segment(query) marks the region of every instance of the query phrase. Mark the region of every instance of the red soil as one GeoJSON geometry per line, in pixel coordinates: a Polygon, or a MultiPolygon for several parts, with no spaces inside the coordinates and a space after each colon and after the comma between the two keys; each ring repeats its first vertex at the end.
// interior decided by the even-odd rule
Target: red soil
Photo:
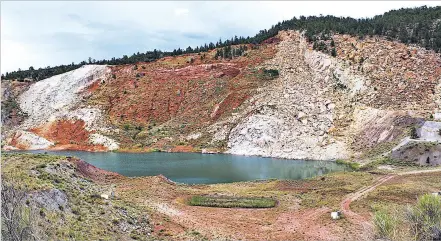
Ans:
{"type": "Polygon", "coordinates": [[[230,113],[247,99],[253,90],[260,84],[250,77],[250,70],[267,59],[273,57],[276,49],[271,45],[266,45],[257,50],[250,50],[249,55],[229,60],[214,60],[214,51],[203,53],[199,55],[193,54],[175,57],[167,57],[151,63],[138,63],[134,65],[114,66],[112,70],[114,77],[95,90],[91,99],[91,103],[102,105],[107,111],[113,124],[121,124],[128,123],[146,125],[152,122],[159,124],[172,120],[178,123],[183,123],[191,129],[205,125],[215,120],[226,113],[230,113]],[[211,116],[216,105],[219,105],[219,109],[214,115],[212,120],[211,116]],[[193,61],[189,61],[192,57],[193,61]]]}
{"type": "Polygon", "coordinates": [[[195,149],[191,146],[181,145],[179,145],[174,147],[169,151],[174,152],[195,152],[195,149]]]}
{"type": "Polygon", "coordinates": [[[87,87],[87,91],[92,93],[98,89],[100,85],[101,80],[99,79],[97,80],[93,83],[87,87]]]}
{"type": "Polygon", "coordinates": [[[58,121],[51,122],[43,126],[31,129],[30,131],[55,143],[55,147],[51,149],[58,150],[75,150],[98,151],[105,151],[108,149],[101,145],[94,145],[89,142],[89,135],[93,133],[85,129],[85,122],[82,120],[56,120],[58,121]]]}
{"type": "Polygon", "coordinates": [[[24,144],[17,141],[20,137],[22,134],[20,132],[16,132],[12,137],[10,142],[9,142],[11,146],[13,146],[19,149],[24,150],[29,149],[29,146],[25,145],[24,144]]]}
{"type": "Polygon", "coordinates": [[[76,166],[76,171],[83,175],[84,176],[93,180],[94,181],[101,183],[115,183],[115,181],[118,181],[124,179],[124,176],[121,175],[113,172],[103,170],[96,167],[80,159],[69,157],[68,156],[67,160],[72,163],[76,166]]]}
{"type": "Polygon", "coordinates": [[[267,39],[264,41],[262,42],[265,44],[279,43],[281,40],[281,39],[277,37],[273,37],[268,39],[267,39]]]}
{"type": "Polygon", "coordinates": [[[146,123],[152,120],[161,123],[186,113],[191,113],[191,116],[198,112],[198,118],[205,120],[209,120],[209,113],[206,105],[215,101],[226,92],[226,82],[230,79],[235,77],[240,71],[235,65],[229,64],[218,64],[214,65],[206,65],[190,66],[174,70],[161,68],[145,72],[143,78],[137,80],[128,76],[136,74],[125,75],[124,72],[130,70],[130,66],[121,68],[117,67],[114,70],[120,78],[113,82],[111,86],[108,86],[108,91],[115,94],[113,99],[109,101],[108,105],[111,118],[125,120],[130,120],[139,123],[146,123]]]}

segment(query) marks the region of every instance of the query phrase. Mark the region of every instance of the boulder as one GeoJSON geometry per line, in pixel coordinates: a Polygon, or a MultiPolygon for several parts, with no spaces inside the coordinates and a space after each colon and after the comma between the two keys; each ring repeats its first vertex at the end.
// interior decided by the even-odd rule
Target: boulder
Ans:
{"type": "Polygon", "coordinates": [[[436,141],[441,142],[441,137],[440,132],[441,126],[441,122],[430,121],[426,121],[417,131],[417,133],[421,140],[432,141],[436,141]]]}
{"type": "Polygon", "coordinates": [[[340,219],[341,217],[341,212],[339,211],[335,211],[337,212],[331,212],[331,218],[334,220],[340,219]]]}

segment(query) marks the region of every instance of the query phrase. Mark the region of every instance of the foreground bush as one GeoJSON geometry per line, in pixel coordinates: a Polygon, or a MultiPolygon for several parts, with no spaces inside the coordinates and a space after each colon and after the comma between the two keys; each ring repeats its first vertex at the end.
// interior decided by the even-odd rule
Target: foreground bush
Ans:
{"type": "Polygon", "coordinates": [[[33,221],[35,221],[35,214],[31,208],[25,205],[26,193],[23,191],[15,187],[9,182],[2,180],[1,185],[1,230],[2,240],[20,241],[25,240],[34,240],[35,236],[35,230],[33,221]]]}
{"type": "Polygon", "coordinates": [[[418,199],[417,203],[413,206],[407,206],[407,208],[400,210],[379,210],[374,213],[373,221],[376,229],[376,233],[378,237],[390,240],[441,240],[441,197],[429,194],[425,194],[418,199]]]}
{"type": "Polygon", "coordinates": [[[382,238],[393,239],[396,237],[397,221],[396,216],[394,215],[390,215],[390,214],[383,210],[378,210],[380,211],[375,212],[373,220],[375,225],[378,236],[382,238]]]}
{"type": "Polygon", "coordinates": [[[419,198],[416,206],[412,207],[408,207],[406,214],[406,218],[410,225],[410,229],[411,233],[415,239],[420,240],[441,240],[441,197],[427,194],[419,198]]]}

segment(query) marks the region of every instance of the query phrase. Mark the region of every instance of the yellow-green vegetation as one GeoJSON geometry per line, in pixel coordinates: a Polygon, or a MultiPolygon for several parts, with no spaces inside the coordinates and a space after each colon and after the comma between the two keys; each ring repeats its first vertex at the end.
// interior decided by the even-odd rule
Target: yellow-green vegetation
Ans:
{"type": "Polygon", "coordinates": [[[188,204],[194,206],[218,207],[227,208],[270,208],[276,206],[276,200],[270,198],[258,197],[239,197],[217,196],[193,196],[189,199],[188,204]]]}
{"type": "Polygon", "coordinates": [[[342,172],[340,173],[334,173],[308,180],[301,181],[306,188],[308,189],[296,195],[301,199],[301,206],[305,207],[314,208],[325,206],[337,210],[340,208],[340,203],[346,194],[352,193],[362,188],[371,184],[374,180],[374,175],[364,172],[342,172]]]}
{"type": "Polygon", "coordinates": [[[425,194],[419,198],[416,204],[406,206],[408,207],[396,208],[386,207],[375,212],[373,220],[376,228],[376,233],[378,237],[393,240],[441,240],[441,197],[429,194],[425,194]]]}
{"type": "Polygon", "coordinates": [[[383,156],[385,157],[380,157],[369,163],[358,168],[360,170],[364,171],[368,171],[376,169],[378,166],[383,165],[389,165],[397,167],[400,167],[400,169],[408,167],[408,168],[415,167],[420,167],[418,163],[406,161],[402,161],[391,158],[388,156],[383,156]]]}
{"type": "Polygon", "coordinates": [[[378,205],[387,205],[386,206],[398,204],[402,205],[411,204],[416,201],[416,197],[432,192],[441,190],[441,176],[439,172],[435,172],[433,173],[427,173],[415,175],[409,175],[396,177],[390,181],[383,184],[368,194],[364,198],[352,203],[352,207],[356,212],[370,211],[368,212],[375,211],[375,206],[378,205]]]}
{"type": "Polygon", "coordinates": [[[345,165],[352,169],[353,170],[359,170],[360,168],[360,164],[356,162],[351,161],[347,161],[339,159],[335,161],[337,162],[335,163],[345,165]]]}
{"type": "Polygon", "coordinates": [[[112,189],[111,185],[95,183],[77,171],[77,166],[63,157],[39,154],[2,154],[2,184],[7,182],[11,190],[17,190],[26,194],[26,201],[16,205],[23,205],[28,209],[36,210],[32,220],[33,233],[41,240],[126,240],[131,238],[144,240],[148,239],[150,230],[148,217],[141,208],[132,204],[119,199],[117,195],[108,199],[101,198],[101,194],[110,193],[112,189]]]}
{"type": "Polygon", "coordinates": [[[388,238],[392,237],[396,237],[397,233],[396,232],[396,227],[398,223],[397,216],[398,215],[392,215],[384,210],[379,210],[375,212],[373,219],[374,224],[375,224],[377,235],[380,237],[388,238]]]}

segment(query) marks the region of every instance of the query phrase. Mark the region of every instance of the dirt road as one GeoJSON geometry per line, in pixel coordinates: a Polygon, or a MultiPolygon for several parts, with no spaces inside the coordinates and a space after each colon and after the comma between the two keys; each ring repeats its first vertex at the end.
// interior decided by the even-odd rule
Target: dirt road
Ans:
{"type": "Polygon", "coordinates": [[[364,187],[356,192],[347,195],[345,199],[341,203],[341,209],[345,217],[350,221],[355,224],[361,225],[366,231],[373,228],[372,224],[369,220],[365,220],[365,218],[354,212],[350,208],[350,204],[354,201],[361,198],[381,185],[397,176],[410,175],[426,173],[435,172],[441,172],[441,169],[437,169],[423,170],[418,170],[387,175],[382,177],[375,181],[372,185],[364,187]]]}

